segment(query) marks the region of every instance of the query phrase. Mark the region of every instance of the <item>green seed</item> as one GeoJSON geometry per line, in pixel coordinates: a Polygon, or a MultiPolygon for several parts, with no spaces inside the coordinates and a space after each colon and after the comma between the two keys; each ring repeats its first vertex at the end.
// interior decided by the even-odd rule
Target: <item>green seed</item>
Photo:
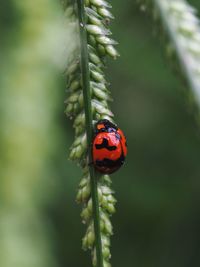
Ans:
{"type": "Polygon", "coordinates": [[[117,201],[113,196],[114,195],[108,195],[107,198],[108,202],[111,203],[115,204],[117,201]]]}
{"type": "Polygon", "coordinates": [[[83,93],[81,92],[78,97],[78,102],[81,108],[83,107],[84,100],[83,97],[83,93]]]}
{"type": "Polygon", "coordinates": [[[98,186],[98,198],[100,203],[101,203],[103,195],[102,196],[102,192],[100,188],[98,186]]]}
{"type": "Polygon", "coordinates": [[[90,3],[98,7],[102,7],[102,6],[110,8],[112,7],[107,1],[101,0],[90,0],[90,3]]]}
{"type": "Polygon", "coordinates": [[[84,0],[84,2],[85,6],[89,6],[90,4],[90,0],[84,0]]]}
{"type": "Polygon", "coordinates": [[[80,182],[79,185],[80,188],[82,188],[87,185],[89,177],[83,177],[80,182]]]}
{"type": "Polygon", "coordinates": [[[99,44],[98,46],[98,50],[101,56],[105,56],[106,55],[106,51],[103,45],[99,44]]]}
{"type": "MultiPolygon", "coordinates": [[[[109,175],[105,175],[104,174],[103,179],[108,185],[111,185],[112,183],[112,181],[109,175]]],[[[112,121],[112,120],[111,119],[111,121],[112,121]]]]}
{"type": "Polygon", "coordinates": [[[74,82],[73,80],[69,86],[69,89],[72,91],[77,91],[75,90],[79,89],[80,86],[80,82],[76,80],[74,80],[74,82]]]}
{"type": "Polygon", "coordinates": [[[113,45],[107,45],[106,44],[105,49],[108,55],[115,59],[119,56],[119,54],[115,48],[114,49],[113,45]]]}
{"type": "Polygon", "coordinates": [[[93,16],[101,20],[102,18],[103,17],[99,15],[96,11],[96,7],[93,6],[92,8],[86,7],[85,10],[87,15],[89,16],[93,16]]]}
{"type": "Polygon", "coordinates": [[[106,36],[102,36],[104,35],[100,36],[97,36],[96,39],[98,43],[105,45],[115,45],[118,43],[116,41],[106,36]]]}
{"type": "Polygon", "coordinates": [[[87,241],[88,247],[92,248],[94,243],[95,239],[94,231],[89,231],[89,233],[87,235],[87,241]]]}
{"type": "Polygon", "coordinates": [[[88,36],[88,42],[91,46],[95,46],[96,44],[96,40],[94,36],[90,34],[88,36]]]}
{"type": "Polygon", "coordinates": [[[112,214],[116,212],[116,210],[113,204],[109,203],[108,203],[106,207],[106,208],[110,214],[112,214]]]}
{"type": "Polygon", "coordinates": [[[110,11],[103,7],[99,8],[98,9],[98,13],[102,16],[106,18],[114,19],[114,17],[110,11]]]}
{"type": "Polygon", "coordinates": [[[107,115],[112,117],[113,115],[113,114],[109,109],[104,107],[102,104],[103,103],[96,100],[93,100],[92,102],[92,106],[96,112],[97,112],[102,115],[107,115]]]}
{"type": "Polygon", "coordinates": [[[81,144],[83,149],[86,150],[87,146],[87,139],[86,134],[84,134],[81,139],[81,144]]]}
{"type": "Polygon", "coordinates": [[[66,108],[65,111],[66,114],[69,115],[72,113],[73,109],[73,104],[69,103],[66,108]]]}
{"type": "Polygon", "coordinates": [[[91,77],[96,81],[99,82],[105,82],[105,79],[103,75],[96,71],[90,70],[91,77]]]}
{"type": "Polygon", "coordinates": [[[91,52],[89,52],[89,57],[90,61],[94,63],[94,64],[101,65],[102,64],[100,58],[98,56],[91,52]]]}
{"type": "Polygon", "coordinates": [[[73,127],[77,127],[79,125],[84,126],[85,124],[85,115],[82,111],[81,113],[79,113],[74,121],[73,127]]]}
{"type": "Polygon", "coordinates": [[[72,149],[70,153],[69,158],[70,160],[74,160],[75,159],[75,155],[76,151],[75,149],[72,149]]]}
{"type": "Polygon", "coordinates": [[[66,73],[68,76],[74,74],[79,68],[79,62],[77,61],[73,62],[72,62],[69,66],[66,71],[66,73]]]}
{"type": "Polygon", "coordinates": [[[77,102],[79,95],[80,94],[73,94],[69,96],[66,101],[70,103],[74,103],[77,102]]]}
{"type": "Polygon", "coordinates": [[[96,88],[93,88],[94,95],[101,100],[108,100],[109,98],[109,96],[107,95],[108,94],[103,91],[95,87],[96,88]]]}
{"type": "Polygon", "coordinates": [[[83,202],[82,201],[82,191],[83,190],[79,189],[76,197],[76,201],[79,203],[83,202]]]}
{"type": "Polygon", "coordinates": [[[92,23],[90,24],[96,25],[102,27],[104,27],[102,20],[91,14],[87,14],[88,17],[90,22],[92,23]]]}
{"type": "Polygon", "coordinates": [[[104,83],[99,83],[91,81],[90,84],[91,88],[95,88],[96,87],[101,90],[107,91],[107,90],[104,83]]]}
{"type": "Polygon", "coordinates": [[[110,240],[107,236],[102,234],[101,238],[102,244],[102,246],[106,246],[109,247],[110,245],[110,240]]]}
{"type": "Polygon", "coordinates": [[[82,189],[82,200],[85,201],[87,200],[90,195],[91,191],[90,184],[86,184],[88,185],[86,186],[82,189]]]}
{"type": "MultiPolygon", "coordinates": [[[[102,253],[103,251],[103,255],[104,259],[109,259],[111,256],[109,247],[105,247],[104,245],[103,249],[102,253]]],[[[104,265],[105,267],[105,264],[104,265]]]]}
{"type": "Polygon", "coordinates": [[[82,246],[83,250],[87,250],[88,249],[87,240],[87,236],[84,236],[83,240],[82,238],[82,246]]]}
{"type": "Polygon", "coordinates": [[[106,207],[108,203],[107,202],[107,198],[104,196],[103,195],[101,203],[103,207],[106,207]]]}
{"type": "Polygon", "coordinates": [[[112,226],[110,221],[107,217],[105,221],[104,219],[104,227],[105,233],[109,234],[107,235],[112,235],[113,233],[112,226]]]}
{"type": "Polygon", "coordinates": [[[107,108],[107,102],[105,101],[98,101],[97,99],[93,99],[92,102],[92,106],[94,106],[96,110],[97,109],[102,109],[107,108]]]}
{"type": "Polygon", "coordinates": [[[70,18],[74,13],[74,11],[73,7],[69,6],[68,9],[67,7],[64,13],[64,15],[66,18],[70,18]]]}
{"type": "Polygon", "coordinates": [[[104,231],[104,227],[105,225],[103,220],[100,220],[100,230],[103,232],[104,231]]]}
{"type": "Polygon", "coordinates": [[[103,261],[103,267],[111,267],[111,264],[109,262],[105,261],[103,261]]]}
{"type": "Polygon", "coordinates": [[[89,199],[87,206],[88,210],[92,213],[93,208],[91,207],[93,206],[92,203],[92,199],[90,197],[90,201],[89,199]]]}
{"type": "Polygon", "coordinates": [[[75,153],[75,157],[76,159],[80,159],[84,152],[85,152],[81,145],[80,145],[75,148],[76,152],[75,153]]]}
{"type": "Polygon", "coordinates": [[[96,35],[107,35],[111,34],[110,30],[106,29],[107,28],[100,26],[102,27],[95,25],[89,24],[85,26],[87,27],[86,28],[89,34],[96,35]]]}
{"type": "Polygon", "coordinates": [[[90,70],[95,71],[101,74],[105,74],[104,73],[100,67],[90,62],[89,65],[90,70]]]}
{"type": "Polygon", "coordinates": [[[78,104],[79,103],[74,103],[73,106],[73,114],[75,114],[79,111],[80,107],[78,104]]]}
{"type": "Polygon", "coordinates": [[[85,220],[83,221],[87,221],[86,222],[90,219],[91,215],[91,214],[88,210],[87,208],[84,208],[81,213],[81,218],[85,220]]]}
{"type": "Polygon", "coordinates": [[[108,186],[101,186],[101,188],[103,195],[107,196],[113,193],[113,189],[112,191],[108,186]]]}
{"type": "MultiPolygon", "coordinates": [[[[83,134],[84,128],[83,127],[85,126],[80,125],[78,126],[76,126],[75,129],[75,135],[77,136],[81,134],[82,132],[83,134]]],[[[73,126],[74,128],[74,125],[73,126]]]]}
{"type": "Polygon", "coordinates": [[[72,148],[74,148],[80,145],[81,143],[81,136],[77,136],[79,137],[76,137],[74,143],[72,144],[72,148]]]}

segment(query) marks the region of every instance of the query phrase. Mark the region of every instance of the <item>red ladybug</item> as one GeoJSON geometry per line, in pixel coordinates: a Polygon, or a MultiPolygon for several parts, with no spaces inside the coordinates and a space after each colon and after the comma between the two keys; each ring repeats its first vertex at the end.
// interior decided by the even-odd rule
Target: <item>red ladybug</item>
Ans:
{"type": "Polygon", "coordinates": [[[116,125],[112,123],[108,120],[104,119],[97,122],[95,129],[95,136],[93,142],[92,155],[93,153],[93,162],[96,169],[100,172],[106,174],[110,174],[114,172],[120,168],[123,164],[125,160],[127,153],[127,146],[126,139],[123,133],[116,125]]]}

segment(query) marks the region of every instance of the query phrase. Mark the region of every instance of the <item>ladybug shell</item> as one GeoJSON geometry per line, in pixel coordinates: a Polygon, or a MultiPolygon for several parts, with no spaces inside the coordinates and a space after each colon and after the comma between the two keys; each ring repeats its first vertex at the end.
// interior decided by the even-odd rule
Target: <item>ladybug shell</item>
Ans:
{"type": "Polygon", "coordinates": [[[126,158],[127,152],[127,145],[126,138],[121,129],[117,128],[119,129],[117,131],[121,138],[121,143],[124,155],[126,158]]]}
{"type": "Polygon", "coordinates": [[[120,168],[123,164],[125,160],[125,158],[127,154],[127,150],[126,139],[122,131],[119,129],[113,124],[107,120],[102,120],[97,123],[96,128],[96,134],[93,141],[93,148],[92,152],[93,156],[93,160],[95,168],[100,172],[105,174],[109,174],[114,172],[120,168]]]}

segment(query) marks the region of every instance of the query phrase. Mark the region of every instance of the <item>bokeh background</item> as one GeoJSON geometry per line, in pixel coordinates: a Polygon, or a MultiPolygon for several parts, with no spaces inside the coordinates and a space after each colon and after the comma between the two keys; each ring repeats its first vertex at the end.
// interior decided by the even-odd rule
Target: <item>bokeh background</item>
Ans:
{"type": "MultiPolygon", "coordinates": [[[[81,208],[74,202],[81,171],[75,164],[67,160],[70,146],[73,141],[72,122],[64,116],[65,82],[64,69],[75,42],[74,25],[67,23],[63,17],[62,7],[58,1],[48,0],[23,1],[15,0],[0,1],[0,31],[1,35],[0,50],[0,180],[0,267],[68,267],[91,266],[89,254],[81,251],[81,239],[86,228],[81,224],[80,213],[81,208]]],[[[191,106],[187,103],[187,96],[184,84],[173,74],[165,57],[163,48],[156,36],[150,19],[136,7],[135,2],[130,0],[123,1],[115,0],[113,4],[113,12],[116,18],[112,24],[113,36],[120,42],[118,49],[121,55],[117,61],[108,60],[107,76],[111,84],[111,89],[114,101],[111,105],[116,121],[126,134],[129,152],[125,166],[118,172],[112,175],[113,185],[117,200],[117,212],[113,217],[114,235],[112,239],[112,266],[163,267],[168,266],[175,267],[198,266],[200,262],[200,193],[200,131],[195,121],[191,106]]],[[[194,0],[189,2],[200,10],[199,0],[194,0]]]]}

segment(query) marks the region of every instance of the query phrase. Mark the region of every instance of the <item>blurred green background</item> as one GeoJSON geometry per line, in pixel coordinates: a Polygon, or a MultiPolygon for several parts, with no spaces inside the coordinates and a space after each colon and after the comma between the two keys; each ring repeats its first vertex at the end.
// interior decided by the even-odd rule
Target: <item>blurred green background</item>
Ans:
{"type": "MultiPolygon", "coordinates": [[[[63,71],[74,44],[73,25],[64,23],[62,8],[59,1],[47,0],[24,1],[14,0],[0,1],[0,31],[1,35],[0,54],[0,167],[0,267],[68,267],[91,266],[89,254],[81,251],[81,240],[86,227],[81,224],[80,213],[81,207],[74,202],[81,171],[74,163],[67,160],[70,145],[73,141],[72,123],[64,116],[65,82],[63,71]]],[[[150,267],[168,266],[175,267],[198,266],[200,262],[200,210],[199,206],[200,198],[199,190],[200,184],[200,134],[193,115],[185,97],[184,85],[173,74],[169,67],[158,39],[153,34],[154,28],[149,18],[139,11],[134,2],[130,0],[123,1],[115,0],[113,4],[113,12],[116,18],[112,24],[113,35],[120,43],[118,47],[121,57],[116,61],[108,61],[107,76],[111,84],[111,89],[114,101],[111,105],[116,121],[126,134],[129,152],[125,166],[112,177],[117,200],[117,212],[113,217],[114,235],[112,239],[112,262],[115,267],[125,266],[150,267]]],[[[200,10],[199,0],[194,0],[189,2],[200,10]]]]}

